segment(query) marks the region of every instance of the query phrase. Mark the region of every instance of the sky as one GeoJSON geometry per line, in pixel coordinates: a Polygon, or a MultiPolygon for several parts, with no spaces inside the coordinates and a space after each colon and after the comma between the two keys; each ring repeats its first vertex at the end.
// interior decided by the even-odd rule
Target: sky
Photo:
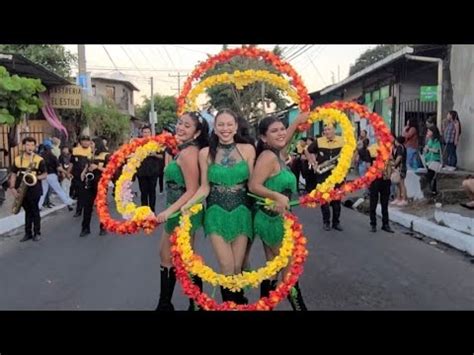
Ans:
{"type": "MultiPolygon", "coordinates": [[[[222,45],[186,45],[86,45],[86,68],[94,75],[119,71],[141,91],[135,93],[135,104],[140,104],[143,100],[142,95],[150,96],[150,77],[154,77],[154,92],[164,95],[177,95],[178,82],[177,73],[181,74],[181,86],[185,79],[185,75],[190,73],[197,64],[207,58],[207,54],[215,55],[222,49],[222,45]]],[[[304,45],[278,44],[284,50],[283,55],[301,76],[310,93],[344,79],[348,76],[350,66],[362,52],[376,45],[336,45],[324,44],[304,45]]],[[[65,45],[65,47],[73,53],[77,54],[77,45],[65,45]]],[[[259,45],[258,47],[271,50],[276,45],[259,45]]],[[[77,67],[73,67],[73,74],[77,74],[77,67]]],[[[230,49],[241,45],[229,45],[230,49]]]]}

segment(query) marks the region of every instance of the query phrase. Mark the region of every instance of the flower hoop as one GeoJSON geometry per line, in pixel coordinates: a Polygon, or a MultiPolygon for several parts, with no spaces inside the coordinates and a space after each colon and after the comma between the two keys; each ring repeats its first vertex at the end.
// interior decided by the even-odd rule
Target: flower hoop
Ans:
{"type": "MultiPolygon", "coordinates": [[[[183,216],[179,227],[175,230],[176,236],[176,249],[183,263],[185,270],[190,273],[198,276],[204,281],[214,286],[222,286],[232,291],[238,291],[248,286],[257,287],[263,280],[271,278],[288,265],[290,258],[294,258],[298,255],[295,255],[293,233],[291,228],[292,222],[288,220],[284,220],[284,234],[279,255],[272,260],[267,262],[265,266],[254,271],[246,272],[236,275],[225,275],[214,272],[210,267],[205,264],[201,256],[195,254],[192,249],[190,231],[192,227],[189,215],[183,216]]],[[[197,204],[190,209],[191,215],[198,213],[202,208],[202,204],[197,204]]]]}
{"type": "Polygon", "coordinates": [[[325,181],[317,185],[314,190],[309,193],[310,196],[314,196],[318,193],[327,198],[329,197],[328,192],[333,189],[335,185],[342,182],[345,178],[350,168],[353,155],[356,148],[356,141],[354,135],[354,129],[350,120],[346,114],[339,110],[331,108],[324,108],[318,107],[310,113],[307,123],[312,124],[320,120],[329,123],[337,123],[341,126],[344,143],[340,155],[337,166],[332,171],[325,181]]]}
{"type": "Polygon", "coordinates": [[[178,110],[177,108],[178,116],[182,114],[186,105],[186,99],[192,88],[193,81],[200,79],[204,73],[213,68],[218,64],[228,62],[233,58],[239,56],[250,58],[260,58],[274,67],[279,72],[288,76],[291,80],[291,84],[296,90],[300,99],[299,104],[301,112],[306,112],[310,110],[311,102],[308,92],[301,78],[294,69],[288,62],[283,61],[280,57],[269,51],[253,47],[245,47],[241,48],[230,49],[222,51],[216,55],[209,57],[206,61],[201,63],[195,68],[186,81],[180,94],[177,100],[178,110]]]}
{"type": "Polygon", "coordinates": [[[381,116],[376,113],[370,112],[367,107],[353,102],[336,101],[324,105],[317,109],[333,109],[341,111],[348,111],[356,114],[363,118],[367,119],[374,128],[375,134],[378,141],[378,153],[376,159],[365,175],[351,182],[345,183],[341,187],[327,191],[314,191],[300,198],[300,204],[310,207],[315,207],[329,202],[333,200],[341,200],[347,194],[366,187],[370,185],[375,179],[381,176],[386,162],[389,158],[392,147],[393,138],[388,127],[381,116]]]}
{"type": "MultiPolygon", "coordinates": [[[[269,297],[263,297],[253,304],[245,305],[238,305],[231,301],[220,304],[206,294],[200,291],[190,278],[187,265],[183,258],[194,257],[183,254],[183,239],[186,239],[185,244],[188,244],[187,236],[183,238],[183,234],[190,228],[190,216],[186,215],[182,216],[180,226],[176,228],[170,239],[172,244],[171,249],[173,264],[175,266],[177,279],[182,286],[185,294],[196,302],[199,306],[205,310],[245,310],[249,311],[262,310],[271,310],[287,296],[293,286],[295,285],[303,271],[303,265],[306,259],[308,253],[305,247],[306,239],[302,234],[302,227],[296,216],[288,213],[284,215],[285,233],[285,237],[293,239],[292,261],[290,265],[290,269],[283,282],[278,285],[275,291],[271,291],[269,297]]],[[[241,274],[243,284],[254,284],[254,281],[247,275],[241,274]]],[[[197,213],[200,208],[196,208],[190,213],[197,213]]],[[[215,278],[215,285],[219,285],[219,280],[215,278]]],[[[192,262],[200,261],[196,256],[192,262]]],[[[195,267],[199,268],[197,262],[195,267]]]]}
{"type": "Polygon", "coordinates": [[[154,152],[161,153],[165,151],[165,146],[157,142],[152,140],[141,146],[133,153],[122,170],[122,173],[116,182],[115,197],[116,206],[119,213],[121,213],[123,218],[137,221],[148,218],[153,218],[154,214],[149,206],[137,207],[133,201],[133,197],[131,190],[132,180],[138,169],[144,160],[149,154],[154,152]]]}
{"type": "MultiPolygon", "coordinates": [[[[127,212],[132,212],[130,220],[122,221],[116,220],[111,217],[107,200],[107,196],[108,186],[114,175],[119,168],[124,165],[128,157],[134,153],[139,147],[144,146],[150,142],[154,142],[160,147],[167,147],[175,151],[177,143],[174,137],[168,133],[164,133],[153,137],[138,139],[128,144],[124,145],[112,155],[99,182],[97,196],[95,201],[100,222],[109,231],[122,235],[135,233],[142,229],[149,235],[158,224],[155,216],[150,215],[146,208],[138,208],[133,211],[131,209],[127,212]]],[[[126,181],[124,181],[122,186],[118,190],[122,192],[126,189],[126,181]]],[[[123,193],[123,201],[127,200],[128,196],[123,193]]]]}
{"type": "Polygon", "coordinates": [[[185,111],[193,111],[197,110],[196,100],[198,96],[204,93],[208,89],[217,85],[228,84],[234,84],[238,90],[255,82],[264,82],[270,84],[279,89],[284,90],[294,103],[298,104],[300,101],[300,94],[292,87],[290,82],[282,76],[263,70],[247,70],[245,71],[236,71],[232,73],[225,73],[211,76],[203,80],[190,91],[186,98],[186,104],[184,108],[185,111]]]}

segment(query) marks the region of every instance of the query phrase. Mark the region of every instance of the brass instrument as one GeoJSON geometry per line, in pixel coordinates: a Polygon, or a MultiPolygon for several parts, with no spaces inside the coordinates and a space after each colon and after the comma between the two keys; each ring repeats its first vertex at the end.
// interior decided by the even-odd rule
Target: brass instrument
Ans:
{"type": "Polygon", "coordinates": [[[27,169],[24,173],[19,187],[17,191],[18,194],[13,204],[12,209],[12,214],[19,214],[26,192],[28,188],[36,185],[37,179],[36,175],[32,173],[35,165],[34,161],[32,161],[27,169]]]}
{"type": "Polygon", "coordinates": [[[337,160],[339,159],[340,155],[341,154],[339,154],[334,157],[320,164],[316,167],[315,172],[318,174],[323,174],[333,169],[337,164],[337,160]]]}
{"type": "MultiPolygon", "coordinates": [[[[85,189],[91,189],[93,186],[93,182],[95,178],[94,172],[88,171],[85,173],[84,179],[85,185],[85,189]]],[[[89,161],[86,167],[86,170],[88,170],[93,161],[89,160],[89,161]]]]}

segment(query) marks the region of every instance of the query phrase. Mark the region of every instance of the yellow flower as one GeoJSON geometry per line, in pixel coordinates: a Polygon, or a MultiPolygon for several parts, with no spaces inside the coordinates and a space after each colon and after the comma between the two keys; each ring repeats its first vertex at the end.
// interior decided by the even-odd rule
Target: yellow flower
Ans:
{"type": "Polygon", "coordinates": [[[137,206],[132,202],[124,203],[121,198],[121,194],[124,184],[131,181],[138,168],[146,157],[153,152],[160,152],[164,151],[164,147],[156,141],[150,141],[142,146],[138,147],[134,153],[123,167],[121,175],[116,182],[116,186],[114,200],[115,200],[118,212],[126,219],[131,219],[135,221],[139,221],[154,215],[150,208],[146,206],[137,208],[137,206]]]}
{"type": "Polygon", "coordinates": [[[288,96],[292,99],[294,103],[298,103],[299,99],[298,94],[287,79],[277,74],[274,74],[264,70],[248,70],[244,71],[236,71],[232,73],[224,73],[208,77],[197,84],[189,93],[186,99],[185,110],[187,110],[198,107],[195,102],[198,96],[204,93],[207,89],[220,84],[233,84],[240,90],[249,85],[258,81],[262,81],[286,92],[288,96]]]}
{"type": "MultiPolygon", "coordinates": [[[[257,287],[265,279],[271,278],[288,265],[291,257],[294,246],[294,240],[295,236],[291,228],[293,224],[292,220],[284,219],[284,234],[280,250],[280,254],[272,260],[267,262],[264,267],[254,271],[246,272],[236,275],[225,275],[216,273],[209,267],[204,264],[198,256],[194,254],[191,245],[191,237],[190,233],[191,227],[190,215],[183,215],[177,228],[177,236],[176,245],[187,271],[202,278],[202,280],[209,283],[214,286],[222,286],[236,292],[247,286],[257,287]]],[[[199,208],[192,211],[195,205],[189,210],[193,213],[197,213],[199,208]]],[[[200,208],[203,207],[199,204],[200,208]]]]}
{"type": "Polygon", "coordinates": [[[193,214],[193,215],[198,213],[203,209],[203,205],[201,204],[197,204],[193,206],[188,210],[193,214]]]}

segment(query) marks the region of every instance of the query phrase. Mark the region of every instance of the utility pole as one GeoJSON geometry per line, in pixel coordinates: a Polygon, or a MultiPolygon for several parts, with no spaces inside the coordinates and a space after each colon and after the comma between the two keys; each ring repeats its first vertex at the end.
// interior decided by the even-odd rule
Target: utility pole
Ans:
{"type": "Polygon", "coordinates": [[[338,65],[338,82],[340,82],[340,65],[338,65]]]}
{"type": "MultiPolygon", "coordinates": [[[[179,72],[175,75],[169,74],[169,77],[173,78],[177,78],[178,82],[178,89],[177,87],[178,95],[179,95],[181,91],[181,78],[185,78],[186,76],[186,74],[183,74],[179,72]]],[[[172,88],[172,90],[176,90],[176,88],[172,88]]]]}
{"type": "MultiPolygon", "coordinates": [[[[87,90],[89,89],[88,83],[86,63],[85,45],[78,45],[78,75],[77,82],[82,88],[82,99],[85,100],[88,94],[87,90]]],[[[88,124],[84,129],[82,133],[90,136],[90,128],[88,124]]]]}
{"type": "Polygon", "coordinates": [[[153,79],[153,77],[150,78],[151,88],[151,99],[150,103],[151,103],[150,117],[149,117],[152,135],[154,136],[155,134],[155,118],[154,101],[153,79]]]}

